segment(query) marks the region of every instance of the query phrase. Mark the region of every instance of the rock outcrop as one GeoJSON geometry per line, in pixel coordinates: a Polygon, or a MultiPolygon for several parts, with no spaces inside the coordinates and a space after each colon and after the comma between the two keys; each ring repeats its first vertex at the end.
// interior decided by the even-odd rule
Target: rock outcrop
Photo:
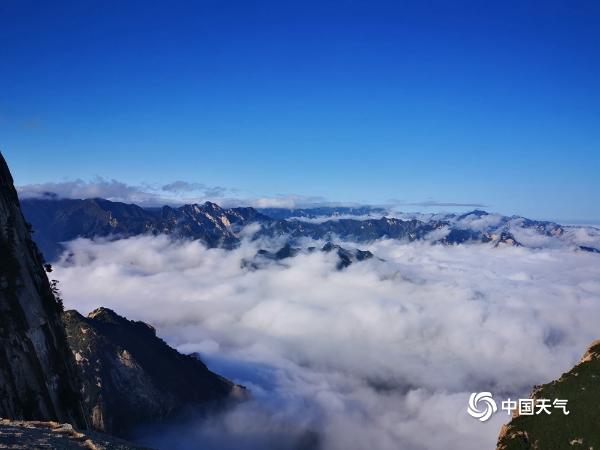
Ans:
{"type": "Polygon", "coordinates": [[[336,266],[337,269],[340,270],[349,266],[353,263],[356,262],[364,261],[373,257],[373,254],[369,251],[362,250],[356,249],[349,250],[337,245],[328,242],[322,247],[321,251],[328,253],[330,252],[334,252],[338,255],[339,260],[336,266]]]}
{"type": "MultiPolygon", "coordinates": [[[[293,258],[301,254],[312,253],[318,249],[313,246],[303,249],[299,247],[295,247],[287,242],[284,246],[273,252],[261,248],[252,258],[243,259],[240,267],[252,270],[257,270],[265,268],[271,263],[279,263],[290,258],[293,258]]],[[[347,249],[335,244],[328,242],[319,251],[326,253],[333,252],[337,257],[336,270],[342,270],[356,262],[364,261],[373,257],[371,252],[358,249],[347,249]]]]}
{"type": "Polygon", "coordinates": [[[77,380],[73,358],[69,351],[61,321],[61,305],[57,301],[44,271],[42,258],[31,238],[29,227],[22,214],[12,177],[4,159],[0,153],[0,416],[15,419],[55,420],[83,426],[84,422],[78,394],[77,380]]]}
{"type": "Polygon", "coordinates": [[[69,342],[83,378],[83,399],[94,429],[123,436],[136,425],[160,420],[193,407],[209,408],[228,398],[244,397],[244,389],[213,373],[197,358],[181,354],[157,337],[154,329],[145,323],[130,321],[109,309],[99,308],[85,317],[75,311],[66,311],[63,316],[69,342]]]}
{"type": "Polygon", "coordinates": [[[547,384],[534,388],[531,398],[538,399],[568,399],[568,416],[556,410],[551,414],[522,415],[513,417],[510,423],[502,428],[498,441],[497,450],[551,450],[600,449],[600,341],[595,341],[577,365],[558,379],[547,384]]]}
{"type": "Polygon", "coordinates": [[[88,431],[84,433],[76,430],[69,424],[62,424],[55,422],[29,421],[13,421],[5,419],[0,419],[0,448],[7,449],[43,449],[66,450],[77,449],[100,450],[144,450],[144,448],[105,434],[88,431]]]}

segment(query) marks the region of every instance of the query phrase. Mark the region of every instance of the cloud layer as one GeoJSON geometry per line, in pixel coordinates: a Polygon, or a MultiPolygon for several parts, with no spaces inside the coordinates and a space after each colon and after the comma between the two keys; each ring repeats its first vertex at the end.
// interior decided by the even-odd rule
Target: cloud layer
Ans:
{"type": "Polygon", "coordinates": [[[192,183],[179,180],[163,185],[132,185],[116,180],[97,177],[88,181],[80,179],[69,181],[44,183],[25,185],[17,187],[20,198],[63,198],[76,199],[101,198],[128,203],[133,203],[144,206],[161,206],[167,204],[201,202],[210,199],[220,199],[235,191],[219,186],[208,186],[202,183],[192,183]]]}
{"type": "MultiPolygon", "coordinates": [[[[151,184],[133,185],[116,180],[98,176],[90,180],[79,179],[67,181],[30,184],[17,187],[20,198],[63,198],[76,199],[99,198],[128,203],[133,203],[143,206],[156,206],[200,203],[211,201],[227,207],[248,206],[259,208],[300,208],[326,206],[356,206],[360,204],[349,202],[332,202],[320,196],[310,196],[285,194],[263,197],[250,193],[243,193],[240,189],[217,186],[210,186],[203,183],[178,180],[165,184],[151,184]]],[[[454,209],[479,208],[487,206],[474,202],[442,202],[430,200],[419,202],[409,202],[393,199],[388,202],[387,208],[416,207],[430,208],[439,207],[454,209]]]]}
{"type": "Polygon", "coordinates": [[[211,186],[201,183],[178,180],[162,185],[145,184],[141,185],[131,185],[117,180],[98,177],[91,180],[78,179],[69,181],[32,184],[17,187],[20,198],[62,198],[75,199],[102,198],[114,201],[137,204],[141,206],[156,206],[201,203],[208,201],[215,202],[227,207],[238,206],[251,206],[259,208],[289,208],[322,205],[335,205],[321,197],[296,195],[279,195],[271,197],[257,197],[253,195],[241,198],[241,190],[219,186],[211,186]]]}
{"type": "Polygon", "coordinates": [[[237,409],[198,426],[147,437],[151,442],[182,449],[201,438],[215,447],[247,448],[253,438],[258,449],[266,441],[279,448],[298,448],[299,443],[317,443],[324,449],[493,449],[500,426],[509,417],[499,414],[484,425],[465,414],[469,393],[487,389],[499,396],[524,397],[533,385],[548,382],[570,367],[597,335],[600,306],[600,255],[558,249],[494,248],[484,245],[439,246],[426,243],[404,244],[386,239],[365,247],[380,258],[357,263],[342,271],[335,270],[335,255],[320,253],[304,254],[255,272],[240,268],[243,259],[252,257],[258,249],[276,246],[270,241],[246,241],[236,250],[207,249],[197,242],[175,242],[163,236],[110,241],[77,240],[69,244],[71,255],[55,266],[67,307],[86,313],[101,305],[113,308],[123,315],[153,324],[164,339],[184,353],[199,352],[212,368],[251,388],[255,399],[237,409]]]}

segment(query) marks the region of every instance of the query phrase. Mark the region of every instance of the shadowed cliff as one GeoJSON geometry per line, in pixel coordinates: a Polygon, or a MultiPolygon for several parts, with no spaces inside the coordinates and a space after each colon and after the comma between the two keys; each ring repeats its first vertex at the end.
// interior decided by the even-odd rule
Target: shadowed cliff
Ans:
{"type": "Polygon", "coordinates": [[[0,153],[0,416],[16,419],[56,420],[81,426],[85,425],[79,401],[77,380],[73,358],[69,351],[61,321],[61,306],[56,300],[44,270],[41,256],[32,240],[28,224],[24,220],[11,175],[4,159],[0,153]]]}

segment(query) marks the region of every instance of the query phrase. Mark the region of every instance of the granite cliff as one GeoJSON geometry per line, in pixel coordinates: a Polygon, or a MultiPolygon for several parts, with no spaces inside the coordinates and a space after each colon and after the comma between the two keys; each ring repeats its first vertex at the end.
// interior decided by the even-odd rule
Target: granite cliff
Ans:
{"type": "Polygon", "coordinates": [[[56,420],[84,427],[85,423],[79,400],[77,379],[74,361],[68,347],[61,321],[61,306],[55,297],[43,267],[42,258],[31,238],[29,227],[22,214],[11,175],[4,159],[0,153],[0,416],[16,419],[56,420]]]}

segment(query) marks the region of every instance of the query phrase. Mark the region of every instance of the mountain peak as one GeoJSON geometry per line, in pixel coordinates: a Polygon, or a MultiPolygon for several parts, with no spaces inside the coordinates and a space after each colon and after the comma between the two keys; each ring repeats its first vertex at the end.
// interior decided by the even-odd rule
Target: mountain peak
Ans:
{"type": "Polygon", "coordinates": [[[103,307],[99,307],[88,314],[88,318],[102,321],[108,323],[116,323],[120,322],[125,319],[120,316],[114,311],[108,308],[103,307]]]}
{"type": "Polygon", "coordinates": [[[458,217],[459,220],[470,216],[474,216],[481,217],[489,215],[488,211],[477,209],[470,211],[463,214],[458,217]]]}
{"type": "Polygon", "coordinates": [[[219,211],[223,209],[218,204],[208,201],[207,201],[203,203],[202,208],[206,210],[217,211],[219,211]]]}
{"type": "Polygon", "coordinates": [[[129,320],[110,309],[101,307],[88,314],[87,318],[70,310],[63,315],[69,343],[79,367],[85,395],[84,401],[92,426],[100,431],[123,435],[140,424],[164,420],[176,413],[184,413],[187,408],[203,407],[210,404],[212,408],[229,399],[239,390],[233,383],[212,372],[197,358],[182,354],[170,347],[154,333],[154,329],[145,323],[129,320]]]}
{"type": "Polygon", "coordinates": [[[0,153],[0,185],[3,186],[13,186],[13,179],[7,164],[1,152],[0,153]]]}

